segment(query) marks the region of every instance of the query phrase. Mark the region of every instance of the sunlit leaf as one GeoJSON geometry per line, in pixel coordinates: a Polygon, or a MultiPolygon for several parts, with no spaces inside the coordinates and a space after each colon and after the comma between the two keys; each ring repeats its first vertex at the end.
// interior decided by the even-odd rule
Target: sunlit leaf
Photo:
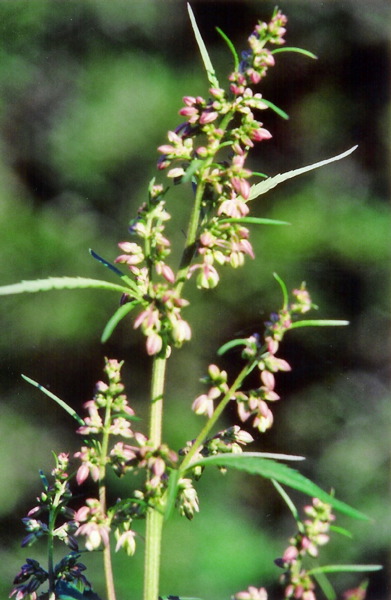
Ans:
{"type": "Polygon", "coordinates": [[[334,157],[315,163],[314,164],[274,176],[256,184],[251,187],[249,199],[252,200],[267,192],[281,183],[289,179],[326,165],[344,158],[351,154],[358,146],[356,145],[347,151],[334,157]]]}
{"type": "Polygon", "coordinates": [[[215,72],[205,45],[200,32],[197,25],[194,14],[189,3],[188,2],[187,6],[190,19],[191,23],[194,33],[201,55],[207,74],[208,79],[212,87],[220,88],[219,83],[216,77],[215,72]]]}
{"type": "Polygon", "coordinates": [[[371,572],[378,571],[383,569],[382,565],[353,564],[352,564],[345,565],[328,565],[316,567],[307,571],[308,575],[311,575],[319,573],[326,573],[349,572],[371,572]]]}
{"type": "Polygon", "coordinates": [[[20,283],[3,286],[0,287],[0,295],[8,295],[24,293],[30,293],[55,290],[72,289],[104,289],[124,293],[129,293],[129,288],[105,281],[81,277],[50,277],[46,279],[40,279],[20,282],[20,283]]]}
{"type": "Polygon", "coordinates": [[[290,225],[290,223],[283,221],[273,219],[253,217],[233,217],[229,218],[219,219],[219,223],[245,223],[250,224],[271,225],[290,225]]]}
{"type": "Polygon", "coordinates": [[[274,479],[280,483],[288,486],[312,497],[317,498],[331,505],[337,510],[353,518],[361,520],[369,520],[367,516],[331,495],[327,493],[310,480],[303,476],[299,472],[284,464],[265,458],[265,455],[254,456],[255,453],[244,453],[240,454],[222,454],[200,459],[190,466],[200,465],[201,466],[214,465],[246,471],[248,473],[260,475],[268,479],[274,479]]]}

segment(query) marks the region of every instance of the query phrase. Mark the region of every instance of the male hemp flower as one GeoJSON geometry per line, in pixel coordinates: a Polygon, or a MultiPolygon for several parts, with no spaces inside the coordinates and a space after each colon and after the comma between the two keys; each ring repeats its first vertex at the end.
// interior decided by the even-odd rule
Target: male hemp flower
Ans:
{"type": "Polygon", "coordinates": [[[247,590],[239,592],[232,596],[232,600],[268,600],[267,592],[265,588],[257,588],[253,586],[249,586],[247,590]]]}
{"type": "Polygon", "coordinates": [[[75,519],[77,522],[82,523],[78,528],[75,534],[77,537],[82,535],[86,537],[85,546],[88,551],[92,551],[98,549],[101,545],[108,546],[109,542],[109,538],[110,526],[108,517],[102,513],[99,500],[94,498],[90,498],[86,500],[86,505],[81,507],[75,514],[75,519]]]}

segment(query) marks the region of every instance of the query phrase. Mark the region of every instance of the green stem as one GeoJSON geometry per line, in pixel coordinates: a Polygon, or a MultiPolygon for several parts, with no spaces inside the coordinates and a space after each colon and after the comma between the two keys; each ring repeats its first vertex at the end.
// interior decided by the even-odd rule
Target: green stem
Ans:
{"type": "Polygon", "coordinates": [[[55,587],[54,574],[54,538],[53,533],[55,526],[56,517],[57,511],[56,507],[50,510],[49,522],[48,525],[48,568],[49,594],[54,592],[55,587]]]}
{"type": "MultiPolygon", "coordinates": [[[[219,146],[214,155],[207,158],[201,168],[199,172],[197,187],[193,206],[189,222],[186,238],[186,244],[182,256],[177,276],[177,290],[180,292],[186,280],[186,278],[191,262],[194,255],[200,221],[202,202],[206,183],[203,176],[215,160],[216,155],[220,148],[219,146]]],[[[225,132],[234,114],[232,111],[225,115],[220,124],[219,129],[223,132],[225,132]]]]}
{"type": "Polygon", "coordinates": [[[180,467],[180,471],[183,473],[189,465],[200,447],[205,441],[207,437],[236,391],[241,385],[243,381],[253,368],[257,361],[252,360],[251,363],[246,364],[240,372],[233,383],[216,408],[211,418],[206,423],[194,442],[188,453],[185,457],[180,467]]]}
{"type": "MultiPolygon", "coordinates": [[[[164,517],[162,512],[155,507],[150,507],[147,512],[146,519],[146,532],[144,566],[144,600],[157,600],[159,595],[159,584],[162,530],[164,517]]],[[[163,396],[165,381],[165,374],[167,359],[159,357],[154,357],[152,373],[151,394],[150,420],[149,429],[149,442],[155,449],[161,445],[162,431],[163,401],[163,396]]]]}
{"type": "MultiPolygon", "coordinates": [[[[103,432],[101,447],[99,479],[99,500],[102,514],[106,514],[107,503],[106,500],[106,487],[105,483],[106,471],[106,464],[109,441],[109,430],[111,419],[111,406],[112,400],[107,399],[103,432]]],[[[103,559],[107,596],[107,600],[116,600],[113,571],[112,566],[110,544],[110,540],[103,548],[103,559]]]]}

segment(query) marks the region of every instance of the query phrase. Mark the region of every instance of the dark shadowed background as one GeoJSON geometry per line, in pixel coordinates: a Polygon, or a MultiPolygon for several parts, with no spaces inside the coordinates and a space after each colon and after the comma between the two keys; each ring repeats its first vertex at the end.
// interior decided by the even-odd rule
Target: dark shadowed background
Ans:
{"type": "MultiPolygon", "coordinates": [[[[258,227],[252,231],[257,260],[236,271],[226,271],[217,290],[201,293],[188,286],[188,296],[194,301],[187,314],[194,331],[192,342],[176,355],[169,372],[165,437],[175,450],[194,437],[201,420],[190,415],[191,400],[202,391],[199,380],[222,342],[260,330],[270,311],[281,306],[281,293],[271,274],[276,271],[292,289],[305,279],[322,318],[349,319],[350,327],[321,330],[301,330],[288,335],[280,353],[292,364],[293,372],[278,376],[278,390],[283,399],[275,407],[275,427],[256,441],[259,449],[307,455],[302,471],[327,490],[334,488],[338,496],[368,514],[374,523],[353,522],[340,516],[337,523],[353,531],[354,540],[336,536],[324,553],[326,562],[383,563],[386,569],[372,577],[368,596],[373,600],[390,598],[389,572],[391,521],[389,490],[390,429],[389,358],[389,234],[390,8],[387,0],[281,1],[280,8],[289,16],[287,44],[312,50],[318,57],[317,62],[297,54],[281,54],[259,91],[291,116],[288,122],[265,110],[261,117],[274,138],[259,145],[251,160],[251,169],[273,175],[336,155],[358,143],[358,149],[347,159],[284,184],[258,200],[254,214],[291,222],[288,228],[258,227]]],[[[207,95],[208,86],[183,2],[11,0],[0,2],[0,285],[58,274],[105,278],[111,275],[89,256],[88,247],[112,261],[117,254],[117,242],[128,238],[127,225],[145,196],[149,180],[156,175],[157,146],[166,142],[166,132],[181,122],[177,113],[184,95],[207,95]]],[[[70,417],[46,397],[20,379],[21,372],[42,383],[77,409],[91,396],[95,382],[100,378],[104,356],[124,358],[127,391],[138,414],[145,418],[150,362],[130,317],[121,324],[105,347],[98,342],[104,325],[120,300],[107,292],[71,291],[1,298],[0,535],[0,594],[5,599],[17,570],[27,556],[44,558],[43,546],[20,550],[23,529],[20,521],[40,493],[38,469],[52,469],[51,451],[74,451],[79,443],[70,417]]],[[[190,523],[175,516],[166,528],[161,593],[222,600],[249,584],[270,587],[272,599],[282,597],[276,582],[280,573],[272,560],[281,554],[296,525],[269,483],[234,473],[209,472],[200,481],[201,514],[190,523]]],[[[275,3],[244,0],[240,2],[193,2],[193,9],[221,82],[233,67],[230,54],[214,27],[219,26],[240,50],[258,19],[269,20],[275,3]]],[[[143,542],[140,536],[136,558],[115,557],[119,600],[141,596],[143,542]]],[[[172,236],[178,248],[171,258],[175,267],[191,198],[187,189],[177,187],[169,200],[172,236]]],[[[83,557],[96,590],[104,597],[99,555],[83,557]]],[[[333,579],[339,591],[360,582],[360,577],[340,575],[333,579]]],[[[238,368],[238,355],[232,352],[221,365],[233,371],[238,368]]],[[[123,484],[113,480],[113,498],[122,494],[123,484]]]]}

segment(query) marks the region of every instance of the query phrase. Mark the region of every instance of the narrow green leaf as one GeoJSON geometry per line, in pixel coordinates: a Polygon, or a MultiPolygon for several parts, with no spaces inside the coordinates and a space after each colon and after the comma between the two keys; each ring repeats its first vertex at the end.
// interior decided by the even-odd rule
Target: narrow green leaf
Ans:
{"type": "Polygon", "coordinates": [[[45,291],[69,289],[105,289],[123,293],[129,293],[129,288],[106,281],[80,277],[52,277],[45,279],[40,279],[28,281],[23,281],[19,283],[0,287],[0,295],[8,295],[24,293],[29,293],[45,291]]]}
{"type": "Polygon", "coordinates": [[[174,508],[176,499],[178,486],[178,482],[180,477],[180,472],[176,469],[171,471],[169,478],[167,492],[167,496],[165,512],[165,520],[168,520],[170,517],[174,508]]]}
{"type": "Polygon", "coordinates": [[[123,272],[114,265],[99,255],[93,250],[90,247],[89,251],[90,255],[96,260],[102,264],[121,278],[125,276],[123,272]]]}
{"type": "Polygon", "coordinates": [[[309,171],[326,165],[344,158],[351,154],[358,146],[356,145],[347,151],[334,157],[316,163],[311,165],[274,176],[256,184],[251,187],[250,195],[249,199],[252,200],[267,192],[281,183],[289,179],[305,173],[309,171]]]}
{"type": "Polygon", "coordinates": [[[49,483],[47,479],[47,478],[42,470],[39,471],[40,478],[42,482],[43,486],[46,492],[49,488],[49,483]]]}
{"type": "Polygon", "coordinates": [[[136,297],[139,297],[139,291],[136,285],[133,280],[126,275],[119,269],[114,265],[99,255],[93,250],[89,248],[89,252],[92,257],[118,276],[130,287],[136,297]]]}
{"type": "Polygon", "coordinates": [[[198,460],[192,464],[190,468],[196,465],[206,466],[209,465],[216,465],[245,471],[252,474],[260,475],[268,479],[274,479],[280,483],[304,493],[312,497],[317,498],[332,505],[335,509],[353,518],[361,520],[369,520],[367,516],[327,493],[310,480],[303,476],[297,471],[286,465],[270,460],[263,456],[254,456],[255,453],[244,453],[240,454],[224,454],[212,456],[198,460]]]}
{"type": "Polygon", "coordinates": [[[219,223],[246,223],[250,224],[273,225],[290,225],[290,223],[288,222],[277,220],[265,218],[251,217],[236,217],[238,218],[232,217],[234,218],[229,218],[219,219],[219,223]]]}
{"type": "Polygon", "coordinates": [[[118,323],[132,310],[135,306],[139,304],[139,300],[134,300],[119,307],[117,310],[109,320],[106,325],[102,334],[101,338],[101,342],[104,343],[109,339],[118,323]]]}
{"type": "Polygon", "coordinates": [[[353,539],[353,537],[352,533],[345,528],[338,526],[334,525],[330,525],[330,530],[331,530],[339,534],[349,538],[352,539],[353,539]]]}
{"type": "Polygon", "coordinates": [[[187,168],[185,173],[181,178],[181,183],[186,183],[191,181],[193,177],[193,176],[196,172],[202,165],[204,161],[200,159],[194,159],[187,168]]]}
{"type": "Polygon", "coordinates": [[[272,110],[282,118],[286,120],[289,120],[289,115],[284,111],[273,103],[263,98],[262,97],[262,102],[265,104],[272,110]]]}
{"type": "Polygon", "coordinates": [[[337,595],[332,584],[324,573],[319,573],[314,575],[314,578],[322,591],[324,596],[325,596],[326,600],[337,600],[337,595]]]}
{"type": "Polygon", "coordinates": [[[201,55],[207,74],[208,79],[212,87],[220,88],[218,81],[216,77],[215,72],[205,45],[200,32],[197,25],[194,14],[189,3],[187,5],[188,11],[191,23],[194,33],[201,55]]]}
{"type": "Polygon", "coordinates": [[[318,58],[316,55],[309,51],[301,48],[295,47],[282,47],[271,51],[271,54],[274,54],[284,52],[293,52],[302,54],[312,59],[318,60],[316,59],[318,58]]]}
{"type": "Polygon", "coordinates": [[[283,296],[283,308],[285,309],[288,307],[289,299],[287,288],[283,280],[279,277],[277,273],[273,273],[273,276],[279,284],[281,288],[283,296]]]}
{"type": "Polygon", "coordinates": [[[83,419],[77,414],[75,410],[62,400],[43,386],[37,382],[26,376],[22,374],[22,378],[35,387],[36,387],[57,403],[69,414],[77,421],[79,425],[83,426],[85,423],[83,419]]]}
{"type": "Polygon", "coordinates": [[[345,326],[349,325],[349,321],[343,320],[332,320],[328,319],[320,320],[315,319],[313,320],[303,320],[295,322],[290,325],[289,329],[294,329],[302,327],[325,326],[345,326]]]}
{"type": "Polygon", "coordinates": [[[234,71],[238,71],[239,65],[239,57],[234,45],[228,36],[218,27],[215,27],[217,31],[224,40],[225,41],[233,56],[234,60],[234,71]]]}
{"type": "Polygon", "coordinates": [[[349,564],[345,565],[328,565],[316,567],[308,571],[308,575],[311,575],[319,573],[326,573],[349,572],[371,572],[378,571],[383,569],[383,565],[368,565],[364,564],[352,565],[349,564]]]}
{"type": "Polygon", "coordinates": [[[248,340],[247,338],[243,338],[239,339],[231,340],[223,345],[218,349],[217,354],[220,356],[224,354],[229,350],[234,347],[241,345],[246,345],[248,340]]]}
{"type": "Polygon", "coordinates": [[[284,489],[276,480],[272,479],[272,483],[289,508],[296,522],[300,521],[298,512],[296,507],[291,499],[287,493],[284,489]]]}
{"type": "MultiPolygon", "coordinates": [[[[250,472],[245,465],[236,466],[235,456],[240,463],[247,463],[248,458],[250,468],[254,468],[255,463],[259,460],[263,465],[263,462],[268,463],[273,463],[273,459],[277,460],[300,461],[305,460],[305,457],[298,455],[294,455],[278,453],[258,452],[247,452],[243,453],[235,454],[226,453],[198,459],[191,463],[188,468],[191,469],[197,465],[217,464],[220,466],[222,463],[222,459],[227,458],[230,464],[228,466],[250,472]]],[[[278,463],[274,463],[275,464],[283,467],[286,465],[281,465],[278,463]]]]}

